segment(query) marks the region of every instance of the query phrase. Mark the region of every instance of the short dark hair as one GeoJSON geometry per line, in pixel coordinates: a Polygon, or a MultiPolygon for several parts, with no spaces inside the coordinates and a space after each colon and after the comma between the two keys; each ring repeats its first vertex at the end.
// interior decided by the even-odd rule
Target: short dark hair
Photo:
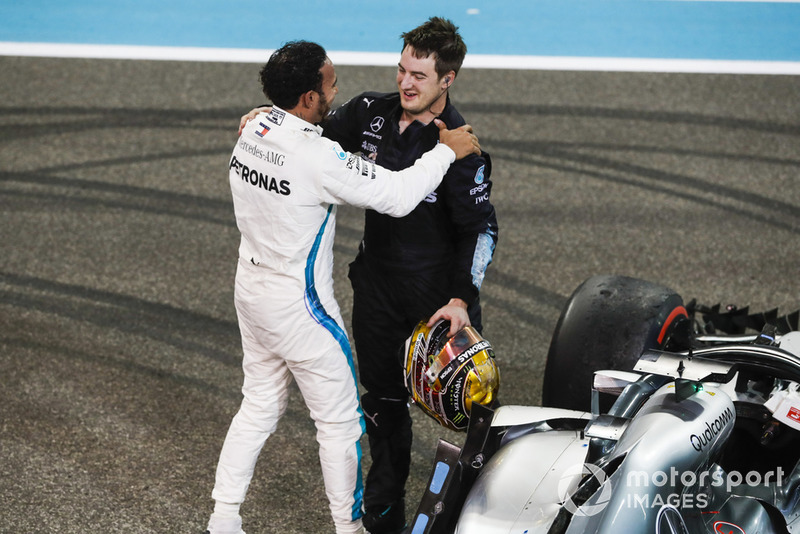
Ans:
{"type": "Polygon", "coordinates": [[[441,77],[451,70],[458,73],[467,52],[467,46],[458,32],[458,28],[450,20],[440,17],[432,17],[427,21],[414,29],[401,35],[404,41],[404,49],[409,46],[413,47],[416,58],[423,58],[434,54],[436,72],[441,77]]]}
{"type": "Polygon", "coordinates": [[[296,106],[301,95],[312,90],[322,93],[322,75],[320,71],[327,59],[326,50],[318,44],[301,40],[287,43],[273,53],[260,72],[260,77],[263,91],[266,97],[275,105],[285,109],[290,109],[296,106]]]}

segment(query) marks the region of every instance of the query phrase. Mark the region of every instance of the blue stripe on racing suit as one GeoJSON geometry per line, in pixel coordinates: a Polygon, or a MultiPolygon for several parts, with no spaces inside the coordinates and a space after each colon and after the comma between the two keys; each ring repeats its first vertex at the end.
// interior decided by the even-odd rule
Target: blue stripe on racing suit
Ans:
{"type": "MultiPolygon", "coordinates": [[[[315,288],[314,271],[321,241],[333,210],[333,205],[331,205],[316,237],[308,258],[305,269],[305,281],[306,285],[305,296],[306,307],[314,319],[331,333],[340,346],[346,357],[357,389],[357,381],[352,352],[350,343],[346,333],[327,312],[321,303],[315,288]]],[[[363,496],[364,491],[361,464],[363,454],[360,441],[356,441],[356,446],[358,458],[358,471],[352,511],[352,519],[356,520],[362,516],[363,496]]],[[[362,432],[366,432],[364,417],[360,402],[360,395],[359,399],[358,410],[362,432]]]]}

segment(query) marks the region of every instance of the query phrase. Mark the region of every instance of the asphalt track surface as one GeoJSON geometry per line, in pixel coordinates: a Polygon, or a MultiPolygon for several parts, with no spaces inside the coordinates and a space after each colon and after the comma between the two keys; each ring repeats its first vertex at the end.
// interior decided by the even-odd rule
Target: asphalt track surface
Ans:
{"type": "MultiPolygon", "coordinates": [[[[1,57],[0,62],[0,378],[0,532],[107,533],[198,533],[206,526],[217,458],[227,427],[240,402],[241,354],[232,296],[238,236],[233,220],[226,170],[240,115],[263,100],[257,82],[258,65],[1,57]]],[[[538,404],[548,344],[559,313],[574,288],[590,275],[616,273],[657,281],[700,301],[790,311],[800,306],[800,77],[780,76],[463,70],[452,96],[494,158],[493,197],[500,224],[500,242],[482,292],[486,337],[493,343],[502,374],[501,400],[507,404],[538,404]]],[[[333,532],[321,483],[312,423],[295,388],[287,415],[264,449],[243,512],[248,534],[333,532]]],[[[408,491],[409,515],[418,503],[438,437],[460,444],[462,436],[440,428],[416,410],[414,460],[408,491]]],[[[349,326],[350,290],[345,268],[355,253],[363,222],[360,210],[341,209],[335,250],[338,297],[349,326]]],[[[393,90],[394,68],[339,67],[340,101],[364,88],[393,90]]]]}

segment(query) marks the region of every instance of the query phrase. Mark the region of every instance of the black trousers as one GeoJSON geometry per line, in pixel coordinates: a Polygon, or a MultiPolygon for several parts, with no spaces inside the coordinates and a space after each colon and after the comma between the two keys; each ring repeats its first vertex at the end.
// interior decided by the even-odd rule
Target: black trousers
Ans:
{"type": "MultiPolygon", "coordinates": [[[[358,361],[360,381],[366,391],[362,398],[372,463],[366,479],[364,500],[367,510],[386,506],[404,498],[405,486],[409,473],[412,437],[412,423],[408,406],[408,393],[404,384],[403,367],[405,341],[419,322],[427,319],[450,300],[447,272],[400,274],[388,272],[362,253],[351,263],[349,274],[354,293],[352,321],[352,330],[358,361]]],[[[480,305],[476,303],[469,309],[471,324],[480,331],[480,305]]]]}

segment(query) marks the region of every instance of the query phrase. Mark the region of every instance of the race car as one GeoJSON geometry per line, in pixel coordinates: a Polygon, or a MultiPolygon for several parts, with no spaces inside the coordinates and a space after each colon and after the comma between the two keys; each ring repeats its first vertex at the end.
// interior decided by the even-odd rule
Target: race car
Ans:
{"type": "Polygon", "coordinates": [[[567,303],[553,333],[544,379],[543,406],[489,406],[473,403],[463,446],[440,439],[425,493],[409,528],[410,534],[654,533],[659,534],[706,533],[739,534],[800,532],[800,336],[797,312],[780,316],[777,310],[751,314],[748,310],[686,303],[675,291],[648,281],[611,275],[591,277],[578,287],[567,303]]]}

